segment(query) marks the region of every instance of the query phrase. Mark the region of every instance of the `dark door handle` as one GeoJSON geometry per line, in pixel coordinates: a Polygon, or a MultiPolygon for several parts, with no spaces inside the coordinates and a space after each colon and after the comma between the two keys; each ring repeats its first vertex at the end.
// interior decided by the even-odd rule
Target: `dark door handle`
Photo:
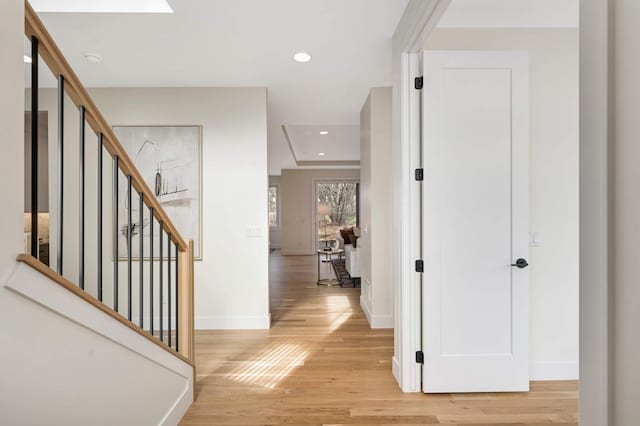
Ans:
{"type": "Polygon", "coordinates": [[[525,268],[528,266],[528,262],[524,258],[520,258],[516,260],[516,263],[510,265],[517,267],[521,269],[525,268]]]}

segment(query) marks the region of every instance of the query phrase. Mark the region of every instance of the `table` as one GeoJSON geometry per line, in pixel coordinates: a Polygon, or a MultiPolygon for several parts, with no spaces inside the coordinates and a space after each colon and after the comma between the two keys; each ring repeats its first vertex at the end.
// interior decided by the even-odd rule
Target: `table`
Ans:
{"type": "Polygon", "coordinates": [[[317,285],[331,286],[335,286],[340,285],[342,281],[331,277],[332,271],[332,257],[337,254],[341,260],[344,250],[342,249],[333,249],[331,250],[317,250],[318,278],[317,285]],[[321,278],[321,267],[320,267],[322,255],[326,256],[325,257],[324,261],[327,265],[328,278],[321,278]]]}

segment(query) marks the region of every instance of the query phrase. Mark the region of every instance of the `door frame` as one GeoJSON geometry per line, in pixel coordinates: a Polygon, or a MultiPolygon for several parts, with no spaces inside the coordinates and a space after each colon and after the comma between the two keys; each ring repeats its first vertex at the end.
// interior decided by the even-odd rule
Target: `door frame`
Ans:
{"type": "MultiPolygon", "coordinates": [[[[580,174],[580,366],[579,405],[581,424],[592,426],[612,425],[611,373],[612,369],[611,340],[613,335],[611,313],[612,271],[611,238],[613,234],[611,204],[613,192],[611,187],[613,123],[612,98],[614,94],[613,51],[614,0],[580,0],[580,169],[589,172],[580,174]]],[[[393,271],[394,293],[394,341],[393,374],[404,392],[420,392],[420,370],[413,351],[420,348],[420,329],[416,327],[420,319],[420,307],[413,302],[419,299],[419,279],[413,271],[413,262],[419,254],[419,223],[414,217],[419,199],[413,180],[411,154],[420,146],[415,134],[416,120],[416,107],[411,84],[412,74],[411,64],[417,57],[429,35],[450,3],[450,0],[410,0],[394,34],[392,52],[393,88],[393,271]]]]}
{"type": "Polygon", "coordinates": [[[614,0],[580,0],[580,162],[580,189],[579,236],[580,240],[579,269],[580,278],[579,331],[579,408],[580,424],[586,426],[602,426],[613,425],[612,409],[613,347],[613,258],[612,254],[613,242],[613,187],[613,139],[614,117],[613,113],[614,89],[614,0]]]}
{"type": "Polygon", "coordinates": [[[414,270],[415,261],[421,257],[421,183],[414,181],[414,169],[421,167],[421,93],[414,89],[413,79],[421,74],[420,58],[426,41],[452,0],[410,0],[393,36],[392,49],[393,106],[392,113],[392,132],[393,198],[392,221],[392,268],[394,303],[394,355],[392,359],[392,372],[403,392],[421,392],[421,364],[416,363],[416,351],[421,350],[421,275],[414,270]]]}

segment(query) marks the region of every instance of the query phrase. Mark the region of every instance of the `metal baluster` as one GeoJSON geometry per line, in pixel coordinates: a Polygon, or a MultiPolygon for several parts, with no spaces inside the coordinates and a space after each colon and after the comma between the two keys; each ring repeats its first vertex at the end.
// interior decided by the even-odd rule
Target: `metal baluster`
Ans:
{"type": "Polygon", "coordinates": [[[63,234],[64,182],[64,77],[60,73],[58,76],[58,146],[57,155],[58,159],[57,188],[57,205],[58,209],[57,216],[57,232],[58,236],[57,247],[57,268],[58,274],[63,275],[63,234]]]}
{"type": "Polygon", "coordinates": [[[31,36],[31,53],[32,57],[31,72],[31,167],[31,256],[38,258],[39,245],[38,242],[38,97],[39,93],[38,76],[38,64],[39,60],[38,51],[38,40],[35,36],[31,36]]]}
{"type": "Polygon", "coordinates": [[[159,221],[159,229],[160,233],[159,238],[159,314],[159,318],[160,340],[164,342],[163,333],[163,231],[164,226],[163,221],[159,221]]]}
{"type": "Polygon", "coordinates": [[[85,112],[86,114],[85,108],[82,104],[79,111],[80,115],[79,144],[79,157],[80,162],[79,179],[80,190],[79,199],[79,228],[80,226],[79,235],[79,288],[84,289],[85,252],[85,240],[84,236],[85,228],[85,112]]]}
{"type": "Polygon", "coordinates": [[[153,336],[154,332],[154,304],[153,281],[153,276],[154,248],[154,208],[150,207],[150,239],[149,270],[149,283],[150,311],[150,332],[153,336]]]}
{"type": "Polygon", "coordinates": [[[143,251],[143,232],[144,228],[143,221],[144,217],[143,213],[144,203],[144,194],[139,192],[139,223],[138,227],[139,237],[139,324],[141,328],[144,328],[143,317],[144,292],[143,287],[143,262],[144,258],[143,251]]]}
{"type": "Polygon", "coordinates": [[[132,229],[133,231],[132,222],[132,178],[130,174],[127,177],[127,277],[128,307],[128,320],[132,321],[132,229]]]}
{"type": "Polygon", "coordinates": [[[171,318],[172,320],[171,311],[172,307],[171,302],[171,233],[167,233],[167,274],[168,288],[167,292],[168,320],[168,346],[171,347],[172,345],[171,330],[171,318]]]}
{"type": "Polygon", "coordinates": [[[118,219],[118,201],[119,181],[118,177],[119,169],[119,158],[117,155],[112,158],[114,159],[113,164],[113,250],[114,254],[113,258],[114,270],[114,310],[118,313],[118,303],[119,299],[118,288],[118,266],[119,262],[118,243],[119,222],[118,219]]]}
{"type": "Polygon", "coordinates": [[[98,240],[97,238],[98,243],[97,275],[97,293],[99,302],[103,300],[103,241],[102,243],[103,235],[103,135],[101,131],[98,134],[98,240]]]}

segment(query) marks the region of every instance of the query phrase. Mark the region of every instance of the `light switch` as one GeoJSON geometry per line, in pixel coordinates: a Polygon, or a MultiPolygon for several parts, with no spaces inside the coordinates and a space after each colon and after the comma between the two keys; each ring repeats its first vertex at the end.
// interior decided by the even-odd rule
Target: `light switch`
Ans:
{"type": "Polygon", "coordinates": [[[252,238],[261,237],[262,233],[261,232],[261,228],[256,226],[250,226],[248,227],[247,228],[247,236],[252,238]]]}
{"type": "Polygon", "coordinates": [[[529,245],[532,247],[536,247],[540,246],[540,236],[538,232],[530,232],[529,235],[529,245]]]}

